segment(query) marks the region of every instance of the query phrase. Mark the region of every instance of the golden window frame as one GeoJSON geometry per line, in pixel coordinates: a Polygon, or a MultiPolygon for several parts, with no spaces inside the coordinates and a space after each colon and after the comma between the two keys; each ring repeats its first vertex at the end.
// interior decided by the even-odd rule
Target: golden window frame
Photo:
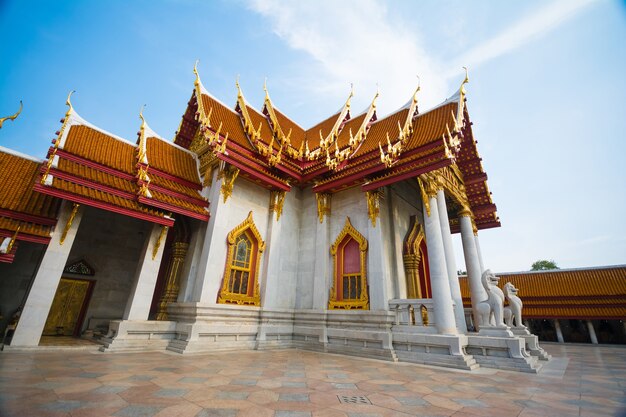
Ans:
{"type": "Polygon", "coordinates": [[[360,309],[369,310],[369,303],[367,273],[366,267],[367,257],[367,250],[368,244],[367,239],[352,226],[349,217],[346,217],[346,222],[342,230],[331,247],[330,252],[333,257],[333,282],[330,291],[329,298],[328,309],[360,309]],[[358,243],[360,255],[361,285],[361,293],[357,299],[338,300],[338,286],[346,274],[338,274],[338,262],[339,255],[338,250],[341,244],[348,235],[358,243]]]}
{"type": "Polygon", "coordinates": [[[265,244],[253,220],[253,212],[250,211],[245,221],[229,232],[227,239],[228,249],[224,275],[221,288],[217,302],[223,304],[234,304],[241,305],[260,306],[259,274],[261,259],[261,254],[264,252],[265,244]],[[237,293],[230,291],[232,271],[237,271],[241,269],[233,264],[234,262],[238,239],[242,234],[246,234],[253,246],[251,250],[249,273],[247,289],[247,293],[243,294],[237,293]]]}

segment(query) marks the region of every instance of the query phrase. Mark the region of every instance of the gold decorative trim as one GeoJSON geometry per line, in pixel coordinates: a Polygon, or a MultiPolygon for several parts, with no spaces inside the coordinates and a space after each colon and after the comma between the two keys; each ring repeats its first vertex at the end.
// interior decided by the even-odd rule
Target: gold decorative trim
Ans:
{"type": "Polygon", "coordinates": [[[338,133],[334,139],[334,153],[329,153],[330,145],[325,148],[326,156],[325,164],[330,170],[335,171],[341,163],[347,160],[357,149],[364,141],[369,130],[370,124],[375,115],[376,109],[376,101],[380,93],[377,91],[359,128],[354,136],[351,129],[349,132],[350,137],[348,145],[344,148],[340,150],[337,143],[338,133]]]}
{"type": "Polygon", "coordinates": [[[168,268],[165,288],[160,299],[156,320],[168,320],[167,305],[176,301],[178,296],[180,285],[179,286],[180,274],[182,270],[189,246],[189,244],[185,242],[175,242],[172,246],[172,257],[168,268]]]}
{"type": "Polygon", "coordinates": [[[5,250],[4,251],[0,251],[0,253],[9,254],[11,253],[19,232],[21,229],[21,225],[19,225],[15,231],[8,244],[5,250]]]}
{"type": "Polygon", "coordinates": [[[157,255],[163,239],[166,235],[168,230],[168,226],[162,225],[161,230],[153,248],[152,255],[152,260],[154,260],[155,259],[157,255]]]}
{"type": "Polygon", "coordinates": [[[220,170],[218,178],[222,180],[221,189],[221,195],[222,193],[224,203],[226,203],[227,199],[231,196],[233,191],[234,183],[240,171],[239,169],[229,164],[225,164],[220,170]]]}
{"type": "Polygon", "coordinates": [[[13,121],[19,116],[22,111],[23,107],[23,104],[21,100],[20,101],[20,107],[16,113],[12,115],[6,117],[0,118],[0,128],[2,128],[3,124],[6,120],[10,120],[13,121]]]}
{"type": "Polygon", "coordinates": [[[259,123],[259,127],[255,130],[250,117],[248,113],[246,103],[239,82],[239,77],[237,77],[236,86],[238,91],[237,100],[237,105],[240,109],[245,131],[250,139],[250,141],[256,145],[257,142],[261,137],[262,122],[259,123]]]}
{"type": "Polygon", "coordinates": [[[280,190],[278,191],[270,191],[270,203],[269,208],[270,212],[276,212],[276,221],[278,221],[282,213],[284,202],[286,196],[286,192],[280,190]]]}
{"type": "Polygon", "coordinates": [[[330,216],[331,210],[331,194],[325,193],[316,193],[317,208],[319,221],[319,222],[323,224],[324,216],[330,216]]]}
{"type": "Polygon", "coordinates": [[[379,143],[380,160],[388,169],[398,161],[400,155],[404,149],[406,143],[413,133],[413,123],[418,114],[418,102],[417,95],[420,90],[420,79],[418,75],[418,85],[413,95],[407,116],[403,125],[401,126],[398,120],[398,135],[394,144],[391,143],[389,132],[387,132],[387,151],[385,152],[380,142],[379,143]]]}
{"type": "Polygon", "coordinates": [[[67,236],[67,234],[72,225],[74,219],[80,206],[79,204],[73,202],[73,206],[69,217],[66,223],[60,238],[59,243],[61,245],[63,245],[65,240],[67,236]]]}
{"type": "Polygon", "coordinates": [[[259,274],[261,258],[261,254],[264,252],[265,244],[253,220],[253,213],[251,210],[246,219],[239,225],[229,232],[227,239],[228,248],[225,271],[220,292],[218,296],[217,302],[222,304],[231,303],[242,305],[260,306],[259,274]],[[257,248],[255,253],[253,253],[255,265],[254,274],[250,279],[253,283],[253,295],[234,293],[228,291],[231,272],[231,266],[235,253],[236,248],[235,244],[239,236],[248,231],[256,241],[257,248]]]}
{"type": "Polygon", "coordinates": [[[376,225],[376,220],[379,216],[380,212],[380,199],[383,195],[383,189],[376,189],[378,190],[367,191],[366,194],[368,209],[368,215],[373,227],[377,226],[376,225]]]}
{"type": "Polygon", "coordinates": [[[333,257],[333,280],[329,296],[328,309],[360,309],[369,310],[368,283],[366,269],[368,243],[365,237],[354,228],[351,223],[349,217],[346,217],[346,221],[343,229],[340,233],[331,247],[330,252],[333,257]],[[337,281],[343,277],[337,277],[338,250],[339,246],[347,236],[349,236],[357,242],[359,246],[360,254],[361,282],[361,292],[358,299],[341,300],[337,300],[337,281]]]}
{"type": "Polygon", "coordinates": [[[419,272],[420,263],[422,260],[422,254],[420,251],[421,242],[425,239],[424,229],[417,219],[415,216],[412,228],[404,243],[403,260],[405,270],[407,286],[407,298],[423,298],[423,296],[420,285],[419,272]]]}

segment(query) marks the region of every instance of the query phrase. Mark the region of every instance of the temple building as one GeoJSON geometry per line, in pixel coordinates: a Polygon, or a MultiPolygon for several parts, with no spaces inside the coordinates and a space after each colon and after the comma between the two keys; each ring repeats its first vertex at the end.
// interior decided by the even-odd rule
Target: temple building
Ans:
{"type": "MultiPolygon", "coordinates": [[[[543,341],[565,343],[626,344],[626,265],[616,265],[590,268],[560,269],[544,271],[505,273],[497,273],[502,282],[511,282],[514,286],[522,289],[519,295],[524,300],[524,311],[523,315],[524,325],[543,341]]],[[[460,277],[461,290],[467,317],[471,321],[471,300],[467,277],[460,277]]]]}
{"type": "Polygon", "coordinates": [[[260,111],[248,104],[238,83],[235,106],[224,105],[204,88],[194,67],[195,83],[173,142],[152,131],[142,116],[137,140],[129,141],[95,126],[80,117],[67,97],[68,108],[44,161],[0,148],[0,307],[10,349],[35,348],[44,337],[89,335],[100,340],[104,352],[166,350],[182,353],[242,349],[296,348],[469,369],[481,366],[536,372],[549,357],[523,324],[514,290],[502,291],[480,255],[479,231],[500,225],[475,140],[466,99],[467,76],[456,93],[436,107],[425,111],[418,107],[418,86],[405,106],[384,117],[377,115],[376,95],[362,114],[351,111],[351,91],[340,110],[307,130],[276,108],[267,91],[260,111]],[[469,332],[451,239],[452,232],[461,234],[474,324],[469,332]],[[511,307],[503,306],[507,296],[511,307]]]}

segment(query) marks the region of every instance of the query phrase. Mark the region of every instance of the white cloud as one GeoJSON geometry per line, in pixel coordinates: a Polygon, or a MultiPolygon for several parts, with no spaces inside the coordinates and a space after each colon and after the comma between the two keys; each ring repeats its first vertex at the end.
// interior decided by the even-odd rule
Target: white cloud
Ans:
{"type": "Polygon", "coordinates": [[[276,0],[251,0],[250,7],[271,21],[272,30],[292,48],[303,51],[313,58],[318,68],[304,67],[300,78],[305,82],[301,86],[311,88],[313,93],[335,94],[339,91],[346,96],[351,82],[355,85],[356,94],[354,102],[364,105],[369,103],[376,90],[376,84],[380,83],[379,109],[389,111],[399,107],[409,100],[417,83],[416,75],[420,75],[422,82],[421,100],[432,104],[442,101],[449,92],[437,64],[421,46],[417,35],[398,22],[391,21],[384,4],[373,0],[343,1],[324,0],[312,2],[307,1],[287,2],[276,0]]]}
{"type": "Polygon", "coordinates": [[[526,17],[519,20],[502,32],[488,40],[472,48],[460,57],[457,65],[465,65],[474,68],[488,61],[510,52],[517,48],[537,39],[544,35],[569,19],[573,18],[585,8],[597,0],[558,0],[548,4],[526,17]]]}
{"type": "MultiPolygon", "coordinates": [[[[272,31],[292,48],[304,52],[313,63],[297,63],[297,74],[287,81],[308,97],[325,97],[340,103],[347,94],[350,82],[354,83],[356,91],[354,102],[357,111],[369,103],[376,89],[376,85],[380,83],[379,114],[383,115],[403,105],[410,97],[416,84],[416,74],[422,78],[420,99],[422,110],[438,103],[453,93],[462,76],[461,66],[476,67],[485,62],[498,57],[538,38],[580,12],[595,0],[556,0],[515,22],[502,32],[470,49],[452,62],[445,62],[437,58],[437,51],[427,51],[423,46],[422,35],[414,29],[424,17],[417,13],[409,18],[393,17],[388,13],[386,3],[374,0],[323,0],[313,1],[249,0],[249,7],[266,18],[270,23],[272,31]]],[[[471,33],[456,35],[471,38],[471,33]]],[[[452,42],[450,38],[441,42],[452,42]]]]}

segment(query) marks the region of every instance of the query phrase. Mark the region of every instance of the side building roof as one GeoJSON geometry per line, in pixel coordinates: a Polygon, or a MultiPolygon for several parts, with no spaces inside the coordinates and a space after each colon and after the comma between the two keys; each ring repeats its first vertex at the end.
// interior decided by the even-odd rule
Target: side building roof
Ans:
{"type": "MultiPolygon", "coordinates": [[[[500,279],[498,286],[502,288],[506,282],[510,282],[519,290],[518,294],[523,303],[522,318],[602,319],[626,319],[626,265],[617,265],[589,268],[566,269],[530,272],[520,272],[496,274],[500,279]]],[[[467,277],[459,277],[464,306],[471,306],[467,277]]]]}

